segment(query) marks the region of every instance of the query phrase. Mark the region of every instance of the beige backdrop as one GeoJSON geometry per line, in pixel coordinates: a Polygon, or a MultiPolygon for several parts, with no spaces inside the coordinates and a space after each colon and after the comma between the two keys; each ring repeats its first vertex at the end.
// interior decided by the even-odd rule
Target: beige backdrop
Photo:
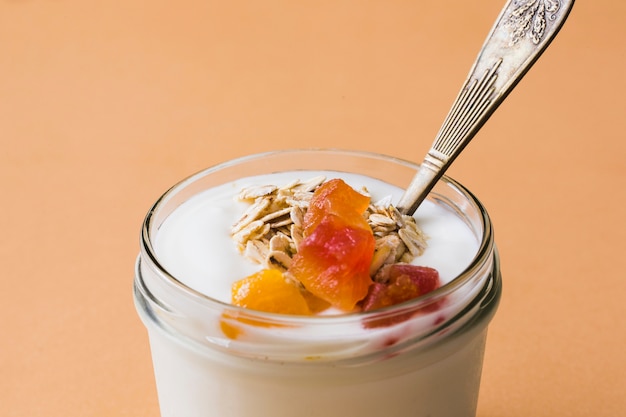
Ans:
{"type": "MultiPolygon", "coordinates": [[[[131,288],[140,224],[150,204],[176,180],[220,161],[252,152],[298,146],[356,148],[419,160],[426,151],[504,1],[500,0],[280,1],[0,0],[0,269],[0,416],[157,416],[158,408],[146,335],[132,305],[131,288]]],[[[490,330],[478,416],[483,417],[619,416],[626,410],[626,324],[625,142],[626,2],[610,0],[579,0],[559,37],[448,172],[473,190],[491,211],[503,265],[505,295],[490,330]]]]}

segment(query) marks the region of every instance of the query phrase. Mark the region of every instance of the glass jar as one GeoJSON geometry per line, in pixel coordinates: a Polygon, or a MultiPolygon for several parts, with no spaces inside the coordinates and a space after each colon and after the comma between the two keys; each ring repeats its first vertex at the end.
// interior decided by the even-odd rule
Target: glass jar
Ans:
{"type": "Polygon", "coordinates": [[[137,310],[148,331],[162,417],[340,417],[475,416],[488,325],[496,310],[501,292],[500,268],[489,215],[475,196],[459,183],[447,177],[441,179],[427,199],[462,221],[475,237],[478,248],[460,274],[436,290],[404,303],[375,311],[321,316],[290,316],[243,309],[210,297],[187,285],[163,266],[154,245],[161,226],[168,216],[195,195],[243,177],[286,171],[325,170],[358,174],[376,178],[401,189],[407,186],[418,167],[413,163],[384,155],[332,150],[286,150],[244,157],[209,168],[178,183],[161,196],[148,212],[141,233],[141,251],[136,264],[134,294],[137,310]],[[224,331],[229,322],[244,329],[245,337],[233,337],[224,331]]]}

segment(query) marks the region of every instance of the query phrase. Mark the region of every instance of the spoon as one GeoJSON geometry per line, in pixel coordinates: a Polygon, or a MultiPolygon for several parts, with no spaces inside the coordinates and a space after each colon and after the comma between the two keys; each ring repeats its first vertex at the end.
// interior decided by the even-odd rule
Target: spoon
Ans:
{"type": "Polygon", "coordinates": [[[509,0],[502,10],[484,44],[465,82],[451,108],[431,147],[410,184],[396,207],[403,213],[412,215],[447,169],[493,113],[549,45],[561,28],[573,6],[574,0],[509,0]]]}

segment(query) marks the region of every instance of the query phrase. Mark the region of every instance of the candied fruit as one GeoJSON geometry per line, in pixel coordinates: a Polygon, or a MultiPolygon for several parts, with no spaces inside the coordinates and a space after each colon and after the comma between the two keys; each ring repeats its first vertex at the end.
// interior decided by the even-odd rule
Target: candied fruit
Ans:
{"type": "Polygon", "coordinates": [[[311,293],[338,308],[347,311],[354,309],[356,303],[365,297],[372,282],[369,270],[374,251],[375,241],[371,229],[363,215],[369,204],[369,198],[355,191],[341,179],[335,179],[323,184],[315,191],[304,219],[305,237],[301,243],[288,271],[311,293]]]}
{"type": "Polygon", "coordinates": [[[372,285],[367,295],[361,303],[362,311],[368,311],[386,307],[404,302],[437,289],[440,285],[440,280],[438,271],[429,267],[398,263],[383,267],[378,277],[381,280],[372,285]]]}
{"type": "Polygon", "coordinates": [[[288,271],[300,281],[309,292],[338,308],[348,311],[353,309],[358,301],[365,297],[372,282],[369,273],[369,269],[375,244],[371,231],[345,226],[340,219],[332,215],[328,215],[310,235],[301,242],[298,253],[294,257],[291,265],[288,271]]]}
{"type": "Polygon", "coordinates": [[[363,215],[370,202],[370,198],[356,191],[341,179],[332,179],[319,186],[315,191],[304,219],[304,235],[307,236],[320,224],[324,217],[330,214],[335,215],[343,219],[346,225],[367,230],[371,230],[363,215]]]}
{"type": "Polygon", "coordinates": [[[261,311],[276,313],[298,315],[310,315],[311,311],[305,298],[302,294],[300,288],[294,283],[288,280],[281,271],[273,269],[265,269],[260,271],[234,283],[232,287],[232,303],[238,306],[261,311]]]}

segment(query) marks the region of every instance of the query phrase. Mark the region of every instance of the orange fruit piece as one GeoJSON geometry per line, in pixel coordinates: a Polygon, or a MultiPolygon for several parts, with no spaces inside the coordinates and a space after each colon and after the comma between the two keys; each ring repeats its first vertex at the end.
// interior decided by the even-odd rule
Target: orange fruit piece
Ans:
{"type": "Polygon", "coordinates": [[[344,223],[349,226],[371,230],[363,215],[370,202],[370,198],[356,191],[341,179],[332,179],[320,185],[315,191],[304,219],[304,236],[309,235],[321,222],[323,218],[330,214],[335,215],[343,219],[344,223]]]}
{"type": "Polygon", "coordinates": [[[231,289],[232,295],[232,303],[238,306],[260,311],[275,313],[297,315],[310,315],[311,311],[304,296],[303,296],[299,287],[294,283],[286,279],[282,272],[274,269],[264,269],[234,283],[231,289]]]}
{"type": "Polygon", "coordinates": [[[345,311],[353,310],[356,303],[365,297],[372,282],[368,272],[374,251],[375,241],[372,232],[363,215],[369,204],[369,198],[355,191],[341,179],[335,179],[321,185],[314,194],[304,219],[305,237],[301,243],[288,271],[312,294],[345,311]]]}
{"type": "MultiPolygon", "coordinates": [[[[281,314],[302,315],[309,315],[320,311],[327,307],[323,305],[324,302],[309,294],[291,281],[287,280],[283,273],[274,269],[265,269],[233,283],[231,290],[232,304],[254,310],[281,314]]],[[[253,315],[244,314],[242,315],[231,312],[223,312],[220,322],[221,331],[230,339],[237,339],[245,333],[245,327],[241,324],[266,327],[272,326],[271,323],[255,319],[253,315]]]]}

